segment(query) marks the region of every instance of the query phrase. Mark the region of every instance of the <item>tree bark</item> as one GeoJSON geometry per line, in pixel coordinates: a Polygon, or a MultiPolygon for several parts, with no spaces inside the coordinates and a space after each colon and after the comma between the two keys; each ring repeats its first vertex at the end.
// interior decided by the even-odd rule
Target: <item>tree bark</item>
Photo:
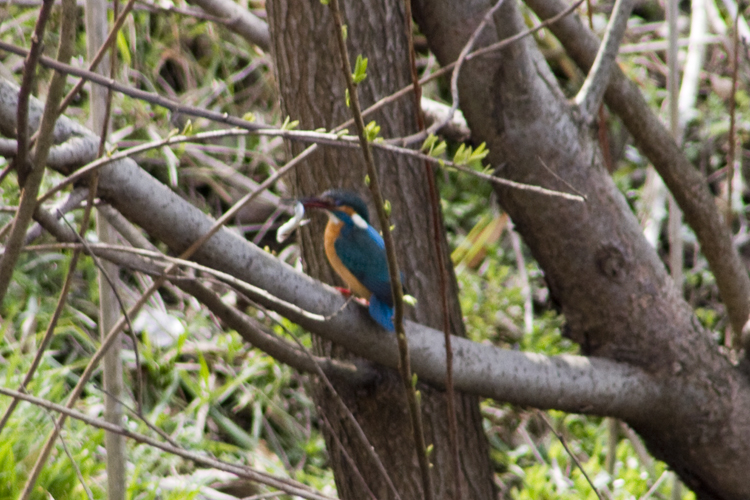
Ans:
{"type": "MultiPolygon", "coordinates": [[[[329,10],[319,3],[272,1],[267,4],[272,43],[283,113],[300,122],[303,129],[332,128],[352,117],[345,103],[345,83],[329,10]]],[[[419,162],[382,152],[374,152],[385,199],[390,201],[400,267],[406,276],[405,286],[418,300],[416,307],[407,311],[407,318],[442,329],[441,289],[431,221],[429,195],[425,169],[419,162]]],[[[384,370],[382,379],[372,387],[354,388],[338,383],[337,388],[352,411],[384,463],[402,499],[422,498],[422,488],[404,394],[393,370],[384,370]]],[[[401,2],[392,0],[385,2],[343,2],[343,9],[348,31],[347,41],[352,59],[358,54],[368,58],[368,77],[357,87],[364,107],[410,83],[409,57],[405,32],[406,23],[401,2]]],[[[456,393],[462,489],[467,498],[488,499],[494,496],[492,473],[476,397],[456,393]]],[[[295,170],[293,185],[299,195],[312,195],[333,187],[344,187],[360,192],[369,203],[369,194],[365,184],[365,168],[360,150],[323,148],[295,170]]],[[[455,498],[445,393],[420,384],[426,440],[435,447],[431,457],[437,498],[455,498]]],[[[392,498],[363,448],[334,409],[324,388],[316,387],[316,400],[377,498],[392,498]]],[[[325,216],[312,214],[311,228],[302,231],[302,248],[307,273],[326,282],[339,284],[325,258],[321,241],[325,216]]],[[[384,138],[411,134],[417,131],[413,96],[407,96],[369,119],[377,121],[384,138]]],[[[342,498],[364,498],[366,494],[329,435],[327,441],[339,493],[342,498]]],[[[451,269],[448,285],[450,323],[453,335],[464,336],[455,278],[451,269]]],[[[450,262],[444,234],[439,237],[445,261],[450,262]]],[[[344,354],[321,342],[317,348],[322,352],[344,354]]],[[[305,145],[289,144],[293,154],[300,153],[305,145]]]]}
{"type": "MultiPolygon", "coordinates": [[[[464,66],[459,83],[462,107],[476,141],[487,141],[491,151],[489,158],[493,165],[505,164],[496,174],[512,180],[563,190],[567,187],[552,177],[544,165],[588,198],[584,205],[504,188],[496,188],[499,198],[545,273],[551,293],[561,305],[567,321],[567,333],[588,354],[605,357],[645,369],[671,389],[664,403],[668,414],[658,419],[647,417],[630,421],[656,456],[666,461],[701,498],[741,499],[750,497],[745,468],[750,461],[748,433],[750,429],[750,387],[746,378],[724,358],[674,286],[658,256],[643,237],[637,221],[602,164],[594,134],[576,119],[576,110],[563,99],[556,82],[532,39],[527,38],[492,56],[477,59],[464,66]]],[[[491,2],[416,1],[415,15],[441,65],[452,62],[491,2]]],[[[514,2],[507,2],[496,12],[494,30],[486,29],[481,46],[522,31],[524,24],[514,2]]]]}

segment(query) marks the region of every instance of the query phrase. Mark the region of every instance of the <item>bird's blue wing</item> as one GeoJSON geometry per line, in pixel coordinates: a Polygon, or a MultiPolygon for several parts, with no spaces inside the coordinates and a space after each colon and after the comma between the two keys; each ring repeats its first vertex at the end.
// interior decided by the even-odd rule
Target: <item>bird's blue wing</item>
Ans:
{"type": "Polygon", "coordinates": [[[387,262],[383,239],[377,231],[370,226],[362,228],[347,224],[342,228],[341,232],[334,245],[337,254],[346,268],[369,290],[385,305],[391,307],[393,306],[387,262]]]}

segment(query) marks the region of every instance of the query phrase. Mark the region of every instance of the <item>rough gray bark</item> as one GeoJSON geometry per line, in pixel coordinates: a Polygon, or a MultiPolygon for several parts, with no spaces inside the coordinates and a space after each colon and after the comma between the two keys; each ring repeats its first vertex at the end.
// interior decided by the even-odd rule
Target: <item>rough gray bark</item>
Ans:
{"type": "MultiPolygon", "coordinates": [[[[345,103],[345,84],[333,31],[334,26],[328,9],[317,2],[308,3],[273,1],[267,4],[276,72],[280,88],[283,113],[299,121],[303,129],[332,128],[352,117],[345,103]]],[[[407,310],[407,317],[426,325],[442,328],[442,317],[439,278],[431,223],[428,186],[423,165],[410,159],[376,151],[375,158],[385,198],[391,202],[400,267],[406,276],[405,286],[419,300],[416,308],[407,310]]],[[[358,53],[369,59],[367,79],[358,86],[363,108],[408,84],[410,76],[402,1],[392,0],[385,2],[344,2],[343,8],[348,31],[347,41],[353,59],[358,53]]],[[[342,385],[337,386],[382,459],[403,499],[422,498],[421,484],[403,390],[394,372],[388,370],[374,387],[353,389],[342,385]]],[[[488,499],[493,497],[493,484],[487,446],[475,397],[457,393],[456,398],[463,491],[467,498],[488,499]]],[[[364,181],[365,170],[361,151],[324,148],[295,171],[293,183],[299,195],[317,194],[331,187],[345,187],[359,191],[370,200],[364,181]]],[[[445,393],[422,385],[422,408],[428,444],[435,445],[432,457],[436,498],[454,498],[445,393]]],[[[390,497],[381,478],[357,440],[332,408],[323,389],[318,388],[316,399],[378,499],[390,497]]],[[[308,273],[329,283],[338,284],[324,256],[322,238],[325,216],[320,214],[302,236],[304,259],[308,273]]],[[[394,106],[366,120],[376,120],[384,138],[416,133],[413,96],[405,96],[394,106]]],[[[339,494],[344,498],[363,498],[365,494],[341,453],[329,437],[328,444],[339,494]]],[[[464,336],[455,278],[451,272],[448,288],[452,333],[464,336]]],[[[326,345],[319,345],[320,351],[344,355],[326,345]]],[[[299,153],[306,145],[291,144],[292,153],[299,153]]],[[[445,260],[449,261],[444,241],[445,235],[440,234],[445,260]]],[[[376,223],[373,208],[371,222],[376,223]]]]}
{"type": "MultiPolygon", "coordinates": [[[[750,486],[746,480],[746,464],[750,462],[750,384],[719,352],[679,294],[653,249],[647,244],[630,209],[602,165],[594,135],[577,121],[575,112],[562,97],[533,41],[526,39],[493,56],[477,59],[465,66],[459,81],[463,110],[476,140],[488,142],[492,164],[507,164],[497,174],[512,180],[564,189],[541,165],[541,161],[588,198],[584,205],[497,187],[498,196],[544,271],[552,294],[563,308],[570,336],[589,354],[606,357],[644,368],[662,383],[673,388],[665,396],[663,418],[646,418],[631,422],[656,456],[666,461],[701,498],[741,499],[750,497],[750,486]]],[[[479,17],[492,5],[488,1],[460,2],[419,1],[414,13],[442,65],[454,60],[479,17]]],[[[504,38],[524,28],[515,4],[507,2],[495,16],[496,33],[486,35],[485,43],[504,38]]]]}
{"type": "MultiPolygon", "coordinates": [[[[455,364],[453,369],[457,390],[519,405],[614,416],[630,421],[660,418],[666,388],[642,370],[605,359],[569,355],[551,356],[507,350],[454,337],[455,364]]],[[[330,320],[322,322],[284,305],[280,300],[312,313],[327,315],[340,309],[344,300],[338,292],[293,269],[231,231],[223,228],[194,255],[194,260],[232,275],[266,291],[278,299],[270,303],[265,296],[249,294],[251,298],[284,315],[319,336],[344,347],[351,352],[387,367],[396,368],[398,361],[398,351],[394,337],[377,330],[362,306],[351,304],[330,320]]],[[[211,228],[212,220],[195,207],[138,167],[134,161],[125,159],[104,167],[100,175],[99,195],[130,220],[178,254],[211,228]]],[[[419,378],[437,387],[442,387],[445,375],[445,352],[442,334],[434,329],[407,321],[407,332],[411,349],[412,365],[419,378]]],[[[0,129],[13,122],[16,112],[18,87],[0,79],[0,129]]],[[[63,117],[57,122],[55,132],[63,142],[72,139],[82,146],[98,140],[91,132],[63,117]]],[[[124,256],[102,252],[99,256],[138,270],[151,268],[124,256]]],[[[32,97],[29,116],[31,123],[38,124],[42,109],[41,103],[32,97]]],[[[45,226],[61,241],[75,242],[73,235],[57,231],[53,222],[45,226]]],[[[303,371],[310,371],[288,360],[289,364],[303,371]]],[[[68,163],[60,166],[61,172],[70,167],[68,163]]],[[[93,160],[96,153],[92,150],[88,159],[93,160]]]]}

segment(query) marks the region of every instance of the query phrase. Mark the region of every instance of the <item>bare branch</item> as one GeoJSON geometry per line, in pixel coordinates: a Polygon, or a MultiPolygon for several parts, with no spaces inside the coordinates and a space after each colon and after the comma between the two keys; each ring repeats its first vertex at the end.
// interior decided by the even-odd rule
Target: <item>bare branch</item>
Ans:
{"type": "Polygon", "coordinates": [[[289,494],[312,500],[335,500],[330,497],[323,495],[301,483],[289,479],[276,477],[266,473],[252,469],[246,466],[240,466],[221,461],[199,453],[188,451],[132,431],[124,427],[109,423],[101,419],[90,417],[84,414],[61,405],[39,398],[6,388],[0,386],[0,394],[19,399],[75,419],[95,427],[119,434],[138,442],[184,458],[198,464],[229,472],[238,476],[276,488],[289,494]]]}
{"type": "MultiPolygon", "coordinates": [[[[106,54],[107,49],[111,46],[130,12],[135,4],[135,0],[129,0],[122,11],[118,16],[109,33],[90,62],[88,67],[88,71],[96,71],[99,64],[103,59],[106,54]]],[[[76,84],[67,94],[60,105],[59,113],[62,114],[76,97],[85,84],[86,80],[82,78],[76,84]]]]}
{"type": "MultiPolygon", "coordinates": [[[[714,275],[734,331],[740,333],[750,314],[750,278],[745,267],[732,243],[730,234],[727,229],[701,174],[688,160],[659,118],[650,109],[638,87],[626,77],[618,67],[614,67],[605,96],[607,105],[620,116],[639,147],[652,163],[674,196],[684,213],[687,222],[695,232],[714,275]]],[[[592,65],[599,44],[596,36],[575,17],[570,16],[550,25],[550,29],[561,42],[578,66],[587,72],[592,65]]],[[[527,5],[542,19],[550,18],[563,12],[568,7],[558,0],[526,0],[527,5]]]]}
{"type": "MultiPolygon", "coordinates": [[[[658,404],[662,390],[652,378],[639,370],[606,360],[569,356],[553,357],[508,351],[454,337],[456,389],[523,405],[616,416],[625,419],[646,418],[666,409],[658,404]]],[[[311,331],[346,348],[356,354],[393,368],[398,365],[398,352],[393,336],[378,331],[367,319],[368,315],[359,305],[351,304],[329,321],[323,323],[300,313],[299,309],[325,315],[340,308],[344,301],[338,292],[289,267],[230,231],[221,230],[192,257],[197,261],[248,282],[285,302],[295,302],[297,310],[287,309],[278,300],[273,304],[262,297],[250,297],[263,305],[284,315],[311,331]]],[[[204,214],[134,165],[103,169],[100,184],[101,193],[126,217],[177,251],[184,249],[212,225],[204,214]],[[158,207],[159,218],[149,216],[158,207]]],[[[408,323],[412,363],[421,380],[441,386],[445,376],[445,351],[442,334],[421,325],[408,323]]]]}
{"type": "MultiPolygon", "coordinates": [[[[47,158],[52,142],[52,132],[58,116],[57,107],[62,97],[65,81],[65,74],[55,72],[51,80],[46,103],[39,130],[39,139],[33,153],[33,165],[30,172],[24,172],[25,165],[18,165],[18,173],[25,177],[19,208],[13,223],[0,266],[0,305],[3,302],[23,241],[27,227],[33,215],[36,205],[36,196],[42,181],[47,158]]],[[[63,19],[57,56],[59,62],[66,64],[72,56],[74,45],[73,40],[75,33],[75,1],[65,1],[63,5],[63,19]]],[[[35,71],[35,66],[30,66],[27,71],[35,71]]],[[[27,129],[22,122],[23,133],[27,133],[27,129]]],[[[25,108],[20,114],[28,116],[25,108]]],[[[41,37],[44,30],[42,25],[42,32],[36,35],[41,37]]]]}
{"type": "Polygon", "coordinates": [[[584,476],[586,480],[597,496],[599,500],[603,500],[603,497],[590,478],[586,471],[574,453],[570,449],[567,444],[566,440],[563,435],[555,430],[552,424],[544,413],[538,412],[542,419],[550,430],[552,431],[563,446],[567,453],[575,463],[584,476]]]}
{"type": "MultiPolygon", "coordinates": [[[[232,116],[226,113],[221,113],[195,107],[183,105],[158,94],[144,91],[122,84],[114,80],[92,72],[74,67],[43,56],[39,60],[42,65],[60,72],[76,76],[131,97],[160,106],[172,112],[204,118],[214,121],[250,130],[267,127],[268,125],[253,123],[243,119],[232,116]]],[[[29,50],[0,41],[0,49],[19,55],[25,56],[29,50]]]]}
{"type": "Polygon", "coordinates": [[[264,21],[254,15],[245,8],[230,0],[193,0],[190,2],[199,6],[206,12],[214,16],[227,19],[223,20],[227,28],[237,33],[250,43],[256,45],[265,51],[268,51],[270,47],[270,36],[268,26],[264,21]]]}
{"type": "Polygon", "coordinates": [[[634,0],[617,0],[614,7],[606,32],[596,57],[587,77],[575,99],[575,103],[579,106],[580,113],[585,123],[593,123],[609,81],[612,67],[615,63],[621,41],[626,29],[628,20],[634,4],[634,0]]]}

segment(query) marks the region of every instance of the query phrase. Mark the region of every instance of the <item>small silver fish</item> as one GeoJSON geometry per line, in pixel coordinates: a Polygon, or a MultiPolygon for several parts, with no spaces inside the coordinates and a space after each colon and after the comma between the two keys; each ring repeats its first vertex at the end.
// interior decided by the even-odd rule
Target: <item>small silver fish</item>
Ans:
{"type": "Polygon", "coordinates": [[[294,216],[277,229],[277,242],[281,243],[289,237],[294,230],[303,225],[309,223],[309,219],[303,220],[305,209],[301,202],[295,202],[294,216]]]}

